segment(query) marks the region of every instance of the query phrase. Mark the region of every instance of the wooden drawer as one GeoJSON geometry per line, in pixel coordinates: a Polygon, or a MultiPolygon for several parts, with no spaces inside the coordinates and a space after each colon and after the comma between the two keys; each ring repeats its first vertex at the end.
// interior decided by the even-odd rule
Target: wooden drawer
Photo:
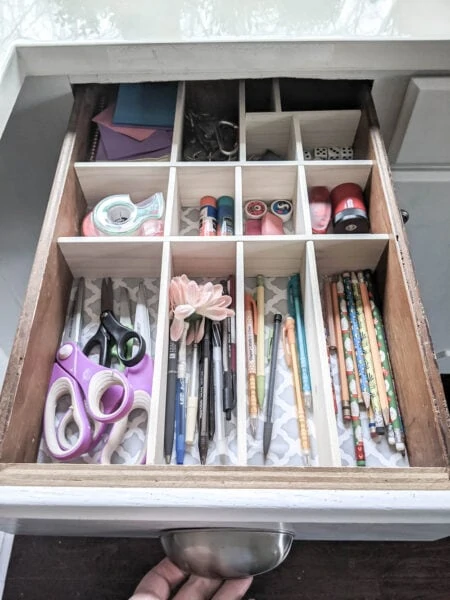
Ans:
{"type": "MultiPolygon", "coordinates": [[[[76,87],[73,112],[60,157],[0,402],[0,482],[3,487],[0,502],[0,525],[9,530],[82,534],[78,516],[90,519],[90,533],[144,535],[175,525],[243,524],[254,527],[282,525],[305,537],[386,539],[439,537],[450,534],[450,514],[447,443],[448,413],[408,249],[406,237],[393,192],[389,168],[372,101],[366,87],[351,85],[336,100],[338,110],[314,112],[314,94],[308,88],[302,101],[302,81],[267,80],[240,82],[180,82],[171,159],[160,163],[86,162],[91,135],[91,118],[105,89],[97,85],[76,87]],[[172,275],[217,277],[235,273],[238,291],[236,330],[244,332],[243,288],[257,273],[285,278],[293,271],[302,273],[308,345],[314,398],[314,423],[318,436],[316,466],[305,468],[286,466],[263,467],[252,464],[247,444],[245,368],[238,368],[236,450],[232,465],[223,466],[164,466],[162,446],[168,338],[168,284],[172,275]],[[147,466],[48,464],[36,464],[45,398],[55,353],[59,344],[73,277],[154,277],[159,279],[153,396],[148,428],[147,466]],[[322,275],[361,268],[375,269],[407,442],[409,468],[357,468],[341,466],[324,335],[319,286],[322,275]],[[130,192],[134,201],[143,199],[149,191],[164,190],[167,202],[163,238],[78,238],[85,210],[110,193],[130,192]],[[240,125],[239,161],[222,163],[187,163],[182,161],[183,111],[186,102],[197,106],[220,101],[240,125]],[[306,188],[315,184],[334,185],[348,180],[362,183],[369,203],[370,235],[312,235],[306,188]],[[235,196],[235,235],[227,239],[207,239],[190,235],[183,225],[187,214],[207,192],[235,196]],[[252,238],[243,234],[243,202],[253,197],[268,199],[278,194],[292,199],[294,206],[293,230],[286,236],[252,238]],[[354,145],[354,161],[304,161],[303,148],[322,144],[354,145]],[[271,145],[286,161],[257,163],[248,158],[271,145]]],[[[237,334],[238,365],[245,364],[244,335],[237,334]]]]}

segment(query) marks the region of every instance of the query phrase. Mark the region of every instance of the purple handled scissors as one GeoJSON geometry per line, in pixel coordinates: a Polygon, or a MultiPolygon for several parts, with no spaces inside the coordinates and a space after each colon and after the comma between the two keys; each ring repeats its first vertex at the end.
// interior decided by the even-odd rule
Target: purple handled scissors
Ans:
{"type": "MultiPolygon", "coordinates": [[[[151,353],[151,329],[144,284],[140,281],[135,314],[134,329],[143,339],[145,343],[146,353],[140,362],[136,365],[129,367],[125,370],[125,375],[134,390],[134,399],[130,412],[139,409],[147,413],[147,419],[149,415],[152,390],[154,363],[151,353]]],[[[110,464],[112,455],[123,443],[128,427],[128,415],[112,424],[108,434],[108,438],[101,452],[100,460],[101,464],[110,464]]],[[[128,290],[122,287],[121,292],[121,310],[120,315],[122,324],[127,324],[131,321],[128,290]]],[[[146,440],[134,460],[134,464],[144,464],[146,456],[146,440]]]]}
{"type": "Polygon", "coordinates": [[[108,424],[118,421],[127,415],[131,409],[134,399],[134,391],[127,377],[116,370],[94,363],[82,352],[78,345],[81,339],[82,327],[82,313],[84,301],[85,280],[80,278],[72,308],[67,318],[61,344],[58,350],[50,381],[44,413],[44,434],[49,452],[55,458],[62,461],[76,458],[95,447],[108,424]],[[69,422],[74,422],[78,429],[78,437],[73,445],[69,445],[63,434],[59,435],[56,424],[57,403],[66,396],[70,396],[70,407],[60,425],[63,430],[69,422]]]}

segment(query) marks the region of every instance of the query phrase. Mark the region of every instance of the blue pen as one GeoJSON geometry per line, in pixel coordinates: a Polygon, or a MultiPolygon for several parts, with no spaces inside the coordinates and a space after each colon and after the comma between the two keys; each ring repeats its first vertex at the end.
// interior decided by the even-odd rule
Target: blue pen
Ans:
{"type": "Polygon", "coordinates": [[[177,372],[176,410],[175,427],[175,438],[176,460],[177,464],[184,464],[186,428],[186,340],[189,324],[185,322],[183,333],[179,343],[178,363],[177,372]]]}
{"type": "Polygon", "coordinates": [[[307,352],[307,348],[304,321],[303,309],[301,297],[301,292],[300,275],[296,274],[289,277],[288,284],[288,313],[295,319],[296,331],[296,339],[300,366],[302,385],[302,389],[306,406],[310,409],[312,401],[312,391],[309,366],[307,352]]]}

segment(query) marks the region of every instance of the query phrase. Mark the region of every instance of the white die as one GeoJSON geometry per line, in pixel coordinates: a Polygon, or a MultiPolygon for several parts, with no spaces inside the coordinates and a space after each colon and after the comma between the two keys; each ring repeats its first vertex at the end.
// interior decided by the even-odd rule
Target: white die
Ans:
{"type": "Polygon", "coordinates": [[[338,160],[340,157],[341,153],[341,149],[338,147],[329,147],[328,150],[328,159],[331,160],[338,160]]]}
{"type": "Polygon", "coordinates": [[[328,149],[325,147],[319,147],[314,149],[314,159],[317,160],[327,160],[328,156],[328,149]]]}
{"type": "Polygon", "coordinates": [[[311,150],[304,150],[303,155],[304,153],[304,159],[305,161],[310,160],[313,158],[311,150]]]}
{"type": "Polygon", "coordinates": [[[342,147],[340,151],[340,158],[343,160],[352,160],[353,158],[353,148],[351,147],[342,147]]]}

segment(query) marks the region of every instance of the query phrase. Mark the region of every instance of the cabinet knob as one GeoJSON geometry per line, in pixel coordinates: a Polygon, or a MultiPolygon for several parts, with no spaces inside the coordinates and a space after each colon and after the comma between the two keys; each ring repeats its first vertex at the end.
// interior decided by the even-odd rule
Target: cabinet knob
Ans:
{"type": "Polygon", "coordinates": [[[404,224],[406,224],[409,220],[410,216],[408,211],[404,209],[400,209],[401,216],[404,224]]]}

